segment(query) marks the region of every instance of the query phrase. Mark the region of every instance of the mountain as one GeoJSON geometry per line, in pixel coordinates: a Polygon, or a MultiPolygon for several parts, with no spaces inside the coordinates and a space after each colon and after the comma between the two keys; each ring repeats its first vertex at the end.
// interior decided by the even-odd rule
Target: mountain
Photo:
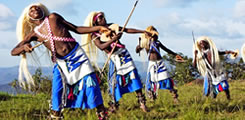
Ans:
{"type": "MultiPolygon", "coordinates": [[[[14,80],[18,78],[18,71],[19,67],[17,66],[13,66],[15,67],[7,67],[1,68],[0,66],[0,91],[9,92],[9,93],[13,93],[14,90],[13,89],[10,85],[7,84],[11,83],[14,80]]],[[[147,66],[149,64],[138,61],[134,61],[140,76],[143,83],[144,83],[144,82],[146,78],[147,66]]],[[[50,67],[42,67],[42,71],[43,75],[48,76],[52,76],[52,69],[54,68],[50,67]]],[[[37,68],[38,67],[29,67],[29,72],[30,70],[31,74],[34,74],[37,68]]],[[[103,64],[104,63],[100,63],[99,66],[102,66],[103,64]]]]}
{"type": "MultiPolygon", "coordinates": [[[[8,84],[10,83],[14,80],[18,78],[18,71],[19,67],[17,66],[13,66],[15,67],[10,67],[0,68],[0,91],[7,92],[13,94],[17,93],[16,92],[15,89],[14,89],[8,84]]],[[[52,75],[52,67],[42,67],[42,71],[43,75],[48,76],[52,75]]],[[[38,67],[29,67],[29,72],[30,70],[31,74],[34,74],[37,68],[38,67]]]]}
{"type": "MultiPolygon", "coordinates": [[[[0,68],[0,85],[8,84],[9,83],[18,78],[18,71],[19,67],[17,66],[13,66],[15,67],[0,68]]],[[[45,75],[52,75],[52,68],[50,67],[42,67],[42,73],[45,75]]],[[[34,74],[37,68],[38,67],[29,67],[29,72],[30,70],[31,74],[34,74]]]]}

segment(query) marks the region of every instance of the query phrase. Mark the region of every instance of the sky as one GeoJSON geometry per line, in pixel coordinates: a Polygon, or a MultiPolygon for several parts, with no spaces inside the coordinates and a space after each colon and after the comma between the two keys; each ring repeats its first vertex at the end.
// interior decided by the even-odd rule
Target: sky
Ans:
{"type": "MultiPolygon", "coordinates": [[[[127,26],[128,28],[145,29],[149,26],[152,25],[159,31],[159,40],[168,48],[175,52],[184,54],[192,58],[192,48],[193,42],[192,35],[192,31],[194,31],[195,38],[202,36],[209,36],[215,43],[219,50],[231,50],[240,49],[245,42],[245,0],[139,0],[135,10],[127,26]]],[[[78,26],[82,26],[87,15],[92,11],[104,11],[108,23],[116,23],[123,26],[136,0],[1,0],[0,5],[0,35],[2,39],[0,41],[0,55],[2,59],[0,61],[0,67],[10,67],[18,65],[20,60],[20,56],[11,56],[10,53],[12,49],[16,46],[18,42],[16,36],[16,22],[22,11],[25,7],[32,3],[40,2],[47,6],[51,12],[55,12],[63,16],[68,21],[78,26]]],[[[142,59],[135,52],[135,48],[138,43],[138,38],[141,34],[124,34],[120,41],[125,44],[134,60],[138,61],[142,59]]],[[[72,33],[73,37],[79,42],[81,42],[81,35],[72,33]]],[[[166,54],[165,50],[160,52],[162,55],[166,54]]]]}

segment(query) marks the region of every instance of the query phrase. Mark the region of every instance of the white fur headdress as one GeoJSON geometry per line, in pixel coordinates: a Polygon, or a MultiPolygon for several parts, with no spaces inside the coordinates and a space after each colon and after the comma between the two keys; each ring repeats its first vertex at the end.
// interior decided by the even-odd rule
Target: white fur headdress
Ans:
{"type": "Polygon", "coordinates": [[[195,50],[199,51],[198,52],[197,57],[196,63],[197,61],[197,67],[202,76],[206,76],[205,75],[207,71],[206,65],[204,59],[202,58],[203,52],[200,47],[199,45],[202,40],[206,41],[209,44],[212,56],[212,63],[211,63],[213,67],[215,64],[215,71],[220,71],[221,67],[220,60],[219,56],[218,51],[215,44],[214,43],[210,38],[206,36],[201,36],[203,37],[200,37],[196,40],[194,45],[193,46],[193,56],[194,58],[195,50]]]}
{"type": "Polygon", "coordinates": [[[245,43],[244,43],[241,49],[241,55],[244,62],[245,64],[245,43]]]}
{"type": "MultiPolygon", "coordinates": [[[[151,36],[149,36],[144,33],[140,35],[142,36],[139,38],[141,38],[140,45],[141,48],[149,49],[150,40],[152,40],[151,37],[151,36]]],[[[151,33],[152,35],[152,36],[157,35],[158,37],[159,34],[156,29],[157,28],[152,27],[154,26],[150,26],[146,28],[146,31],[151,33]]]]}
{"type": "MultiPolygon", "coordinates": [[[[81,44],[82,42],[82,47],[85,51],[90,60],[91,60],[93,64],[96,64],[97,63],[98,49],[95,45],[93,41],[92,40],[92,34],[83,34],[82,37],[81,44]]],[[[104,14],[105,13],[101,12],[97,11],[99,12],[93,12],[89,13],[89,14],[85,20],[84,25],[85,26],[90,27],[94,26],[94,21],[95,23],[94,19],[96,15],[100,13],[104,15],[104,14]]]]}
{"type": "MultiPolygon", "coordinates": [[[[49,11],[48,10],[43,4],[39,3],[33,3],[35,4],[31,4],[23,10],[23,11],[17,22],[16,32],[17,34],[17,38],[19,42],[20,42],[25,39],[25,38],[29,33],[33,31],[33,30],[36,26],[36,25],[30,22],[30,18],[28,14],[31,7],[34,6],[38,6],[43,10],[44,16],[48,16],[49,15],[49,11]]],[[[31,60],[36,62],[37,63],[41,63],[39,62],[38,61],[37,55],[34,50],[33,52],[29,53],[25,53],[20,56],[22,56],[19,67],[19,74],[18,79],[21,87],[25,88],[27,87],[26,84],[27,84],[29,89],[32,87],[30,86],[35,86],[35,84],[31,74],[30,73],[28,67],[28,59],[33,59],[31,60]]]]}

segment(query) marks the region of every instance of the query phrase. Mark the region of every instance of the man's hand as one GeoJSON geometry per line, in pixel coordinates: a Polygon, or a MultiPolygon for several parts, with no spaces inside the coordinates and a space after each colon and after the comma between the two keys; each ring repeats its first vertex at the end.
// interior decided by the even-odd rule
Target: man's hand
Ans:
{"type": "Polygon", "coordinates": [[[176,61],[179,62],[186,62],[180,55],[176,55],[175,58],[176,61]]]}
{"type": "Polygon", "coordinates": [[[198,50],[195,50],[194,55],[195,53],[195,57],[198,53],[198,50]]]}
{"type": "Polygon", "coordinates": [[[152,33],[148,32],[149,31],[144,31],[144,34],[150,37],[152,36],[152,33]]]}
{"type": "Polygon", "coordinates": [[[136,53],[139,53],[142,49],[139,44],[136,48],[136,53]]]}
{"type": "Polygon", "coordinates": [[[113,36],[112,39],[115,40],[119,40],[121,38],[122,34],[122,32],[119,32],[119,33],[113,36]]]}
{"type": "Polygon", "coordinates": [[[100,31],[101,33],[110,32],[112,31],[108,28],[103,26],[101,26],[100,31]]]}
{"type": "Polygon", "coordinates": [[[24,43],[24,51],[29,53],[33,51],[32,46],[30,43],[26,43],[25,45],[24,43]]]}

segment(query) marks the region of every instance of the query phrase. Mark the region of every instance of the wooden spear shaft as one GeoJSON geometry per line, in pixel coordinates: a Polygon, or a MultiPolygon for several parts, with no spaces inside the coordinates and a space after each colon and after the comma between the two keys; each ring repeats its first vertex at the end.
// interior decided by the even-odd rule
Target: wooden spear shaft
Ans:
{"type": "MultiPolygon", "coordinates": [[[[102,69],[101,74],[104,72],[105,68],[107,65],[109,61],[111,56],[115,49],[118,42],[118,39],[115,43],[115,44],[112,49],[108,57],[108,58],[105,63],[102,69]]],[[[137,0],[134,5],[133,9],[132,9],[130,14],[127,19],[126,22],[120,32],[122,32],[123,34],[123,32],[129,21],[129,20],[131,17],[134,11],[139,0],[137,0]]]]}

